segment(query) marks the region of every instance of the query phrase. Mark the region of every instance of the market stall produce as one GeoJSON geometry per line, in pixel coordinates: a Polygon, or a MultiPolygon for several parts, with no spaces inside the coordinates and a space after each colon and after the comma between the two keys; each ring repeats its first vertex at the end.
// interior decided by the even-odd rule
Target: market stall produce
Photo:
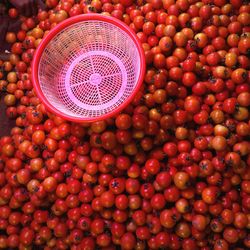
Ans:
{"type": "Polygon", "coordinates": [[[0,60],[0,71],[1,111],[6,112],[6,124],[15,123],[0,136],[0,249],[56,249],[89,250],[134,249],[233,250],[250,249],[250,124],[249,117],[250,95],[250,6],[247,1],[239,0],[135,0],[45,0],[46,7],[33,16],[28,17],[12,6],[8,11],[9,17],[21,22],[18,31],[7,31],[5,38],[11,53],[6,60],[0,60]],[[52,29],[67,19],[87,13],[98,13],[121,21],[132,29],[140,40],[145,56],[146,70],[143,83],[129,105],[114,116],[101,121],[76,123],[67,120],[48,110],[38,97],[33,87],[31,64],[37,48],[52,29]]]}

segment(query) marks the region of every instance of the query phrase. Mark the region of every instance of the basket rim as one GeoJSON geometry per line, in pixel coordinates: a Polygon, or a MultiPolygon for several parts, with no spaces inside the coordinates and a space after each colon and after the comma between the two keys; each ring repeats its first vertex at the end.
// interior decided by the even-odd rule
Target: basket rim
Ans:
{"type": "Polygon", "coordinates": [[[83,14],[68,18],[60,23],[50,30],[50,31],[42,40],[37,48],[33,58],[31,68],[33,86],[37,95],[42,102],[49,111],[67,120],[75,122],[92,122],[106,119],[111,117],[121,112],[133,99],[138,92],[143,82],[146,68],[145,54],[140,41],[135,32],[123,22],[113,17],[108,16],[100,14],[94,14],[83,14]],[[139,54],[140,60],[140,69],[139,76],[134,89],[129,97],[121,104],[114,110],[106,114],[96,117],[90,117],[92,118],[84,117],[76,117],[69,115],[67,115],[56,108],[50,103],[44,95],[40,87],[38,77],[38,68],[41,57],[44,50],[50,41],[60,32],[64,29],[75,23],[92,20],[102,21],[113,24],[127,33],[131,38],[135,44],[137,48],[139,54]]]}

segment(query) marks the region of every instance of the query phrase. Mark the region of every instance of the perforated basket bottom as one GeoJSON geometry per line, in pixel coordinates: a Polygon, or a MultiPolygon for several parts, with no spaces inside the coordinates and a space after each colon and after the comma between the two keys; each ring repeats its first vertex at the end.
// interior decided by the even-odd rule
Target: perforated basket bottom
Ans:
{"type": "Polygon", "coordinates": [[[63,86],[64,83],[66,91],[62,91],[60,97],[66,106],[72,107],[72,103],[80,107],[83,105],[87,109],[98,110],[107,108],[117,102],[124,93],[126,88],[127,76],[126,70],[121,60],[111,53],[102,51],[90,51],[79,56],[70,64],[66,71],[66,79],[59,82],[59,86],[63,86]]]}

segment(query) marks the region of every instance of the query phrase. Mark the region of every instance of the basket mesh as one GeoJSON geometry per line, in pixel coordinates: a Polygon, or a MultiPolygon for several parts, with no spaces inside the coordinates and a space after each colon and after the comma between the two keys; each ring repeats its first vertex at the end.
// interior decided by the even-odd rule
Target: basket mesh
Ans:
{"type": "Polygon", "coordinates": [[[39,62],[38,73],[38,78],[41,90],[48,101],[58,110],[67,115],[77,118],[95,118],[111,112],[117,109],[132,93],[138,81],[140,70],[140,57],[139,52],[131,37],[119,27],[107,22],[92,20],[76,23],[66,28],[56,35],[48,44],[44,50],[39,62]]]}

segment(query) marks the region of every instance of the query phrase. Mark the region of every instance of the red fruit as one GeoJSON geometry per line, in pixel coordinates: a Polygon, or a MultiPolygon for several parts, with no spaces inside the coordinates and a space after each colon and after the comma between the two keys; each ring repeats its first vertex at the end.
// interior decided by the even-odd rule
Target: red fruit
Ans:
{"type": "Polygon", "coordinates": [[[198,113],[200,110],[200,102],[197,98],[190,96],[186,98],[185,101],[184,106],[185,110],[191,113],[198,113]]]}
{"type": "Polygon", "coordinates": [[[148,159],[145,165],[145,167],[146,169],[149,174],[155,175],[159,172],[160,168],[160,164],[158,160],[152,159],[148,159]]]}
{"type": "Polygon", "coordinates": [[[136,244],[136,239],[134,235],[132,233],[128,232],[124,234],[121,238],[121,244],[125,250],[129,250],[134,248],[136,244]]]}
{"type": "Polygon", "coordinates": [[[232,244],[236,243],[237,242],[239,238],[237,230],[231,227],[227,227],[227,229],[226,227],[223,233],[223,236],[226,241],[232,244]]]}
{"type": "Polygon", "coordinates": [[[216,202],[217,198],[219,195],[219,189],[216,187],[213,186],[205,188],[202,192],[202,197],[203,201],[207,203],[208,204],[214,204],[216,202]]]}
{"type": "Polygon", "coordinates": [[[171,176],[167,171],[163,171],[159,173],[158,173],[156,177],[156,180],[159,185],[163,188],[164,188],[168,187],[171,183],[171,176]]]}
{"type": "Polygon", "coordinates": [[[35,235],[34,231],[27,227],[25,227],[21,230],[20,235],[20,241],[24,246],[28,246],[31,245],[35,236],[35,235]]]}
{"type": "Polygon", "coordinates": [[[164,209],[166,210],[163,210],[160,214],[160,221],[162,226],[169,229],[174,227],[176,223],[176,219],[173,212],[171,211],[173,210],[164,209]]]}
{"type": "Polygon", "coordinates": [[[102,193],[100,197],[100,201],[103,207],[104,207],[108,208],[113,206],[115,201],[115,197],[113,193],[111,191],[107,191],[103,193],[102,193]]]}
{"type": "Polygon", "coordinates": [[[193,227],[200,231],[204,231],[207,225],[207,220],[205,216],[201,215],[195,215],[192,219],[192,223],[193,227]]]}

